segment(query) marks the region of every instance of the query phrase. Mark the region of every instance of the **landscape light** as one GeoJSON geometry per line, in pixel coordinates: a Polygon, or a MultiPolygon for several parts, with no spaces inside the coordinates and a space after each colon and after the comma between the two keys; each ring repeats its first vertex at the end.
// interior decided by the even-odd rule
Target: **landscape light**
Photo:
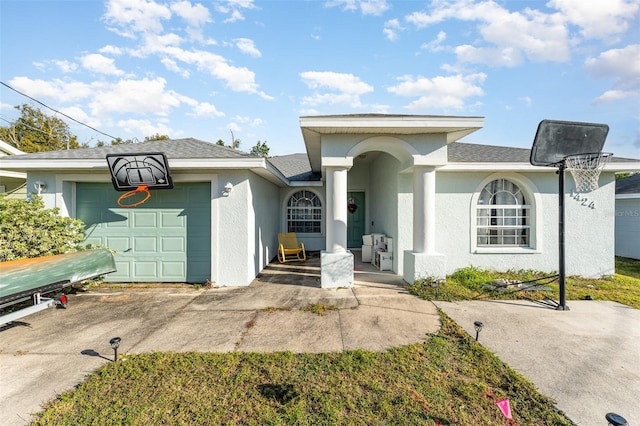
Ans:
{"type": "Polygon", "coordinates": [[[615,413],[607,413],[605,417],[608,422],[609,425],[614,426],[628,426],[628,424],[626,420],[621,416],[615,413]]]}
{"type": "Polygon", "coordinates": [[[111,346],[114,350],[114,362],[117,361],[117,351],[122,338],[119,337],[113,337],[109,342],[111,346]]]}
{"type": "Polygon", "coordinates": [[[482,329],[484,325],[481,321],[476,321],[474,322],[474,326],[476,333],[476,341],[478,341],[479,334],[482,329]]]}

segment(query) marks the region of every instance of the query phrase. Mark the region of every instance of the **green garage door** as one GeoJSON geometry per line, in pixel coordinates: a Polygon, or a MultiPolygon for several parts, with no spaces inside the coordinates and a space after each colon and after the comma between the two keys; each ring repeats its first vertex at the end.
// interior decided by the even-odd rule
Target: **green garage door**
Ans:
{"type": "Polygon", "coordinates": [[[113,282],[204,282],[210,278],[211,262],[211,199],[209,183],[195,183],[175,184],[174,189],[152,191],[150,200],[138,207],[122,208],[117,205],[117,199],[122,193],[114,190],[112,184],[76,183],[76,216],[85,223],[87,230],[87,243],[99,244],[117,251],[115,255],[117,272],[106,276],[107,280],[113,282]]]}

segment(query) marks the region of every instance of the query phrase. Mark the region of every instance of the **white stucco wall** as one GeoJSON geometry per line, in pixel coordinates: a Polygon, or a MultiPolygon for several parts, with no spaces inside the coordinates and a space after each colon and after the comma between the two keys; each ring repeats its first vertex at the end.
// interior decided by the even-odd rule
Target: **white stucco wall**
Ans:
{"type": "Polygon", "coordinates": [[[398,247],[398,191],[400,162],[395,158],[387,154],[383,153],[370,164],[369,170],[371,194],[369,198],[370,220],[370,233],[382,233],[393,239],[393,270],[398,272],[398,260],[402,258],[397,255],[402,253],[402,246],[398,247]]]}
{"type": "Polygon", "coordinates": [[[281,215],[279,195],[279,187],[254,174],[249,173],[250,195],[248,202],[249,221],[247,230],[250,236],[248,250],[249,275],[251,280],[276,257],[278,242],[277,238],[281,215]]]}
{"type": "MultiPolygon", "coordinates": [[[[470,265],[497,270],[520,269],[529,269],[547,272],[557,271],[559,267],[558,258],[558,177],[552,170],[546,173],[503,173],[499,174],[485,173],[438,173],[436,182],[437,194],[437,251],[446,255],[447,274],[470,265]],[[535,213],[538,217],[536,229],[532,229],[532,233],[538,232],[535,249],[503,249],[487,250],[474,247],[473,241],[475,237],[472,220],[472,194],[482,189],[483,183],[493,177],[511,178],[519,183],[530,182],[537,190],[537,196],[531,199],[535,204],[535,213]]],[[[569,196],[574,183],[571,178],[567,173],[565,207],[565,263],[567,275],[593,277],[612,274],[614,268],[613,213],[613,174],[602,176],[599,189],[581,197],[589,199],[586,204],[569,196]],[[587,207],[593,201],[595,208],[587,207]]]]}
{"type": "Polygon", "coordinates": [[[615,206],[615,252],[616,256],[640,259],[640,194],[625,194],[624,196],[620,195],[616,197],[615,206]]]}

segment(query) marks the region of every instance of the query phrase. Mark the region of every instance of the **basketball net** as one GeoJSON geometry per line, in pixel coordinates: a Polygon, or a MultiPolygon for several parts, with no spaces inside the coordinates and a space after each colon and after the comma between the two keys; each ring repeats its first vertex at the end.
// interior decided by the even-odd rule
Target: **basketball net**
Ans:
{"type": "Polygon", "coordinates": [[[576,192],[588,192],[599,188],[599,178],[600,174],[612,155],[612,153],[600,153],[590,153],[573,155],[565,157],[565,169],[570,171],[574,180],[576,188],[576,192]]]}
{"type": "Polygon", "coordinates": [[[148,186],[144,185],[140,185],[135,189],[127,192],[123,194],[118,198],[117,202],[120,207],[129,208],[138,206],[145,202],[150,198],[151,194],[150,194],[148,186]],[[147,192],[142,199],[136,202],[128,204],[123,203],[122,201],[134,196],[141,192],[147,192]]]}

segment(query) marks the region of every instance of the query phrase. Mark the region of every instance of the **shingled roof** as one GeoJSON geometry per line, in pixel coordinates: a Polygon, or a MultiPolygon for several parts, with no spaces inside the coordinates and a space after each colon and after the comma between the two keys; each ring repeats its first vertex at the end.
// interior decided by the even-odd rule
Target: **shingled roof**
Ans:
{"type": "Polygon", "coordinates": [[[191,138],[178,139],[155,141],[131,144],[109,145],[110,146],[43,152],[12,156],[11,160],[58,159],[103,159],[109,154],[148,152],[162,152],[170,159],[183,159],[206,158],[218,159],[231,158],[256,158],[253,155],[234,149],[191,138]]]}
{"type": "Polygon", "coordinates": [[[616,180],[616,194],[640,194],[640,173],[616,180]]]}

